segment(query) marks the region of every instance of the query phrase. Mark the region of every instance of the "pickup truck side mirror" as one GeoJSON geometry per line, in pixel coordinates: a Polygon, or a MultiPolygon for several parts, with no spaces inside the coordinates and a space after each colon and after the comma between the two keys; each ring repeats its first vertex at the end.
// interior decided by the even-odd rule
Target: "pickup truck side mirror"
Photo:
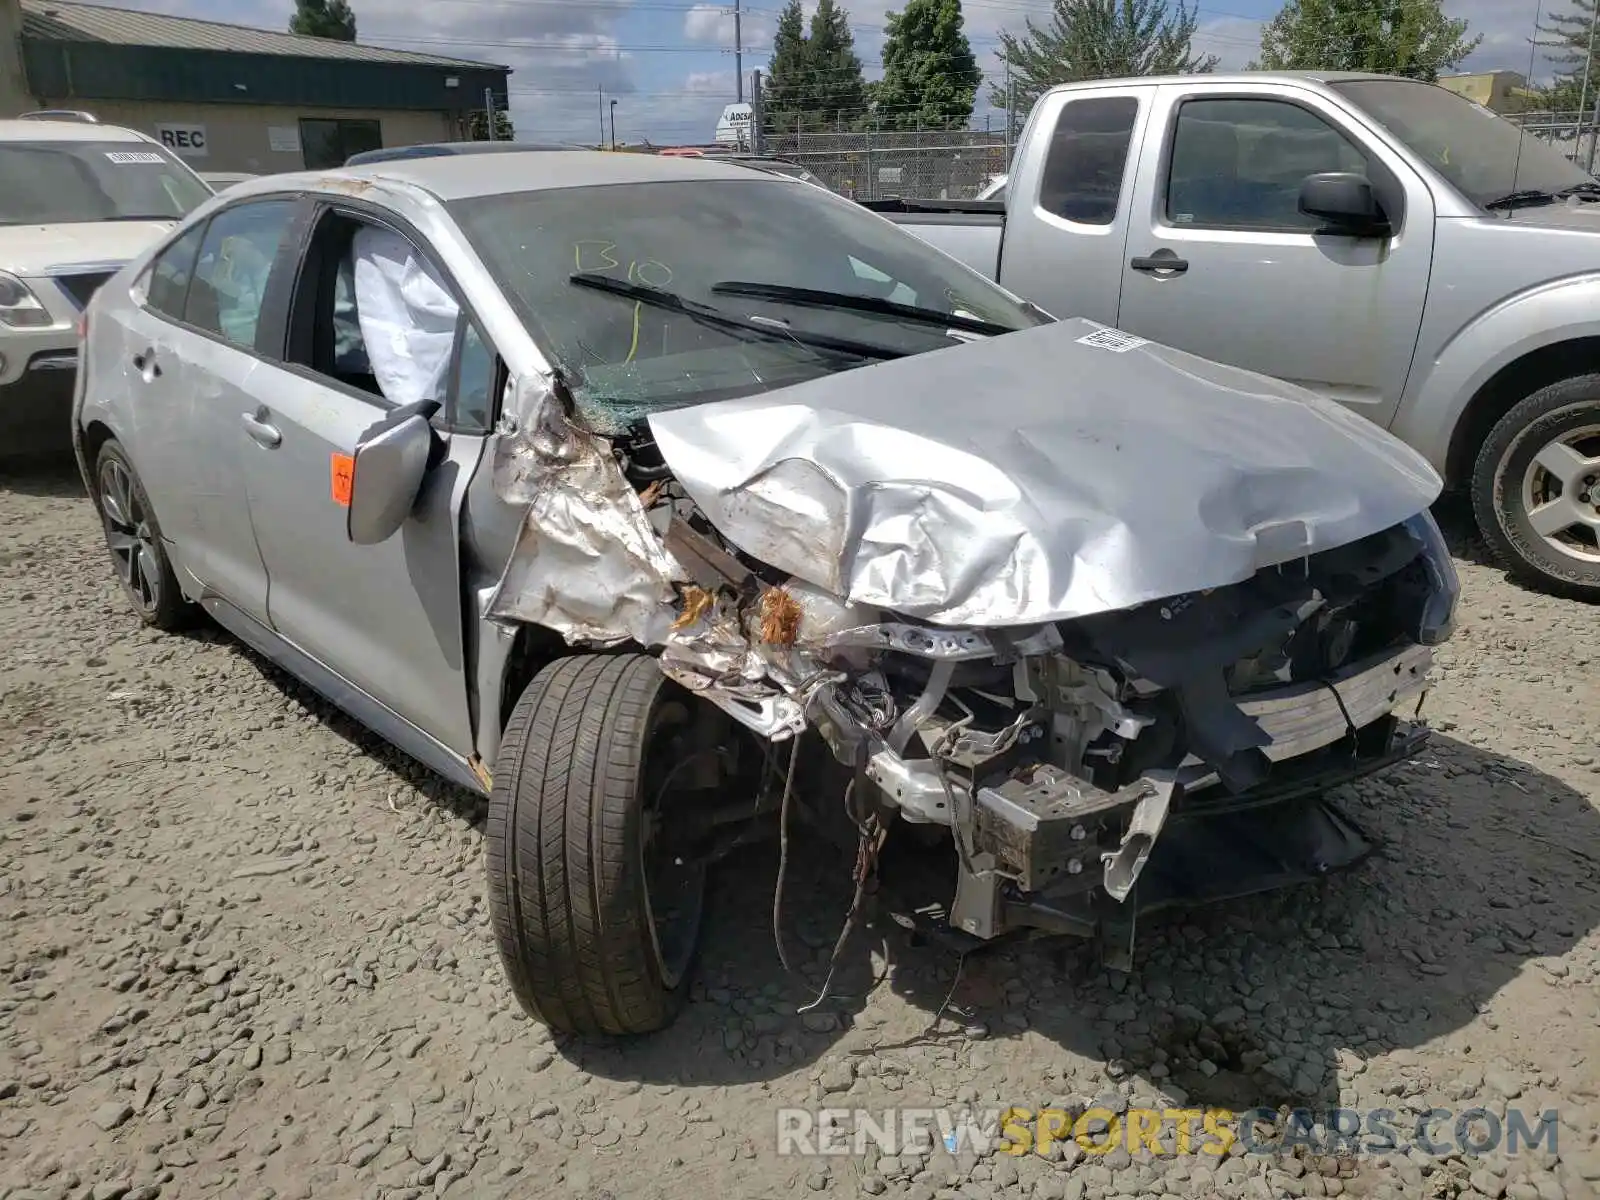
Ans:
{"type": "Polygon", "coordinates": [[[347,536],[352,543],[367,545],[380,544],[398,531],[414,506],[433,453],[435,434],[428,418],[439,408],[438,402],[429,400],[396,408],[362,434],[353,453],[347,490],[347,536]]]}
{"type": "Polygon", "coordinates": [[[1390,230],[1389,223],[1367,176],[1343,171],[1309,174],[1301,183],[1298,206],[1301,213],[1318,218],[1336,231],[1356,236],[1386,235],[1390,230]]]}

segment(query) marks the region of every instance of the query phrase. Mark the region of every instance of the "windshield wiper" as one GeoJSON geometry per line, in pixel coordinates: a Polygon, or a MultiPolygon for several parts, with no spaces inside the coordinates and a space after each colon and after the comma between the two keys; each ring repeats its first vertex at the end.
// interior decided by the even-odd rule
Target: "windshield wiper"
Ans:
{"type": "Polygon", "coordinates": [[[1559,190],[1554,194],[1559,198],[1567,198],[1573,196],[1585,196],[1600,197],[1600,181],[1592,180],[1586,180],[1559,190]]]}
{"type": "Polygon", "coordinates": [[[776,340],[790,340],[806,346],[872,359],[891,359],[908,356],[909,351],[810,331],[792,329],[786,325],[769,324],[694,301],[665,290],[633,283],[592,272],[577,272],[568,277],[572,284],[620,296],[666,310],[676,312],[698,322],[776,340]]]}
{"type": "Polygon", "coordinates": [[[711,293],[763,299],[803,306],[861,312],[992,336],[1013,332],[1012,328],[992,321],[949,313],[926,307],[903,304],[875,297],[774,284],[738,281],[726,281],[711,285],[711,293]]]}
{"type": "Polygon", "coordinates": [[[1547,205],[1555,202],[1557,198],[1556,194],[1540,189],[1524,189],[1511,192],[1484,203],[1482,207],[1488,210],[1509,209],[1524,205],[1531,206],[1547,205]]]}

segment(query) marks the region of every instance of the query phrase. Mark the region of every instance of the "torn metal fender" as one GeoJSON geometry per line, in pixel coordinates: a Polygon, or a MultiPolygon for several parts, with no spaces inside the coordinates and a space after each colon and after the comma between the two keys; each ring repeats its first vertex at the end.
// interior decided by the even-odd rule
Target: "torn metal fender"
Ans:
{"type": "Polygon", "coordinates": [[[1146,342],[1116,351],[1087,340],[1102,327],[1072,320],[837,373],[756,396],[652,413],[648,422],[676,480],[723,535],[755,558],[857,604],[943,625],[993,627],[1076,619],[1190,591],[1241,582],[1258,570],[1356,541],[1427,509],[1443,485],[1426,460],[1368,420],[1301,388],[1146,342]]]}
{"type": "Polygon", "coordinates": [[[509,411],[494,435],[492,472],[495,492],[510,504],[527,506],[517,542],[486,608],[491,619],[534,623],[560,632],[568,641],[612,646],[630,639],[645,647],[666,641],[674,618],[674,583],[688,578],[650,525],[642,503],[604,441],[571,421],[558,393],[559,379],[532,375],[517,381],[509,411]]]}

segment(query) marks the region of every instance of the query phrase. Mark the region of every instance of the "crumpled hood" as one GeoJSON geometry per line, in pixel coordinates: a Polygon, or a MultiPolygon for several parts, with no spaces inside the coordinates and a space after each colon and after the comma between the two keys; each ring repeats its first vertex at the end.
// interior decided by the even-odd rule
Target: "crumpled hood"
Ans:
{"type": "Polygon", "coordinates": [[[1258,569],[1348,543],[1423,511],[1441,491],[1441,480],[1421,456],[1364,418],[1299,388],[1110,331],[1085,319],[1067,321],[853,370],[757,396],[653,414],[650,427],[676,479],[723,535],[761,561],[855,602],[946,625],[1007,626],[1074,618],[1246,579],[1258,569]]]}
{"type": "Polygon", "coordinates": [[[137,256],[175,226],[175,221],[118,221],[110,222],[0,226],[0,270],[27,277],[78,264],[121,264],[137,256]]]}

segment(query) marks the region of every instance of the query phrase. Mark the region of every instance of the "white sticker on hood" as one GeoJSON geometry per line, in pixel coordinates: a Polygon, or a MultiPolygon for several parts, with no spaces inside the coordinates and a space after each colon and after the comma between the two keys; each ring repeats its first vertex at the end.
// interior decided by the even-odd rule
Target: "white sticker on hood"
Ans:
{"type": "Polygon", "coordinates": [[[166,161],[159,153],[151,152],[127,151],[114,151],[106,153],[106,157],[112,162],[119,165],[144,164],[162,164],[166,161]]]}
{"type": "Polygon", "coordinates": [[[1112,328],[1103,328],[1076,340],[1078,343],[1120,353],[1148,344],[1148,340],[1112,328]]]}

